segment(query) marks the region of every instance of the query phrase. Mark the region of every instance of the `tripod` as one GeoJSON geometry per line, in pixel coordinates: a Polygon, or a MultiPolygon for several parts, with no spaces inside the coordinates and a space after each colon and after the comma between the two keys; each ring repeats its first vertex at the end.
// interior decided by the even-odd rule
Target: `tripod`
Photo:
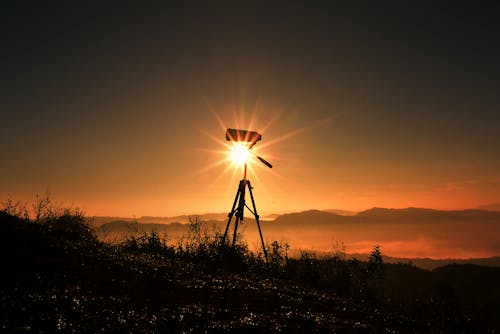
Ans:
{"type": "Polygon", "coordinates": [[[233,233],[232,246],[230,246],[234,248],[237,236],[237,231],[239,223],[243,222],[244,216],[244,211],[245,207],[254,215],[257,225],[264,254],[267,263],[268,260],[267,254],[260,225],[259,218],[257,211],[250,181],[246,179],[247,166],[245,162],[244,169],[244,175],[242,180],[240,180],[237,192],[233,203],[232,208],[228,215],[228,220],[222,240],[220,245],[224,245],[228,233],[232,218],[235,216],[234,231],[233,233]],[[245,194],[247,186],[249,191],[252,203],[253,211],[245,202],[245,194]]]}

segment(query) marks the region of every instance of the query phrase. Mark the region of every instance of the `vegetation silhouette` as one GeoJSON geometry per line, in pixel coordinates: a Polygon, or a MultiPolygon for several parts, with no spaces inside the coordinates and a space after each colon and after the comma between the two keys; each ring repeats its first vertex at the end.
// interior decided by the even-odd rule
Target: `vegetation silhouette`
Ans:
{"type": "Polygon", "coordinates": [[[299,258],[288,257],[288,244],[274,241],[267,246],[269,258],[265,261],[262,253],[252,251],[239,238],[234,248],[227,245],[220,247],[220,231],[205,229],[197,218],[191,220],[188,234],[180,241],[172,242],[156,233],[144,234],[113,245],[98,240],[82,212],[76,209],[53,208],[48,198],[39,198],[32,208],[32,213],[9,200],[0,211],[0,262],[3,266],[0,282],[0,331],[7,332],[243,332],[333,332],[360,333],[385,332],[412,333],[474,333],[498,331],[499,289],[500,269],[468,265],[451,265],[430,271],[419,269],[407,263],[391,264],[384,263],[380,247],[375,246],[368,261],[346,260],[341,251],[331,255],[321,256],[304,251],[299,258]]]}

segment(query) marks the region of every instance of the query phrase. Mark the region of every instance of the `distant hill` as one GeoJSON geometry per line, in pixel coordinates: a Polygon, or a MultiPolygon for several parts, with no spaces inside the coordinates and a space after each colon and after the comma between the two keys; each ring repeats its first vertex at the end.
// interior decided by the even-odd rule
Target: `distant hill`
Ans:
{"type": "Polygon", "coordinates": [[[117,221],[130,221],[128,222],[135,221],[143,224],[150,223],[159,224],[163,224],[178,223],[185,224],[189,223],[189,219],[198,219],[202,221],[220,221],[227,220],[227,213],[207,213],[203,214],[182,215],[169,217],[163,217],[143,216],[138,218],[122,217],[99,216],[95,216],[90,218],[90,222],[92,226],[100,226],[107,223],[117,221]]]}
{"type": "Polygon", "coordinates": [[[495,211],[500,211],[500,203],[491,203],[493,204],[483,205],[478,207],[478,209],[484,210],[495,211]]]}
{"type": "Polygon", "coordinates": [[[132,233],[137,232],[139,229],[139,223],[136,221],[119,220],[116,220],[105,223],[99,227],[100,232],[111,232],[118,233],[116,232],[132,233]]]}
{"type": "Polygon", "coordinates": [[[428,222],[442,220],[451,220],[460,221],[471,220],[500,219],[500,212],[496,212],[492,211],[473,209],[454,211],[444,211],[429,209],[412,207],[403,209],[396,209],[378,208],[376,207],[359,213],[355,216],[372,221],[381,221],[396,220],[413,221],[428,222]]]}
{"type": "Polygon", "coordinates": [[[342,215],[335,212],[315,210],[311,210],[280,215],[274,219],[275,222],[292,224],[293,223],[301,223],[310,222],[316,224],[323,223],[346,222],[389,222],[396,221],[419,222],[423,223],[437,221],[496,221],[500,222],[500,212],[474,209],[450,211],[446,211],[413,207],[401,209],[393,209],[376,207],[351,215],[342,215]]]}
{"type": "Polygon", "coordinates": [[[347,216],[351,216],[357,214],[357,212],[353,211],[346,210],[332,209],[329,209],[325,210],[320,210],[323,211],[333,213],[340,215],[347,216]]]}
{"type": "MultiPolygon", "coordinates": [[[[352,215],[342,215],[332,212],[313,210],[279,215],[273,220],[260,220],[264,239],[268,242],[275,240],[286,242],[294,249],[310,249],[323,252],[336,251],[340,247],[348,253],[361,253],[368,254],[375,245],[381,245],[384,255],[401,259],[416,258],[449,259],[488,258],[500,255],[500,212],[481,210],[469,210],[445,211],[420,208],[390,209],[386,208],[374,208],[352,215]]],[[[187,215],[172,217],[143,217],[136,219],[128,218],[94,217],[94,225],[97,232],[107,240],[117,240],[125,238],[132,233],[139,234],[155,232],[172,240],[178,238],[187,233],[189,217],[200,220],[208,231],[215,228],[221,231],[226,227],[227,213],[212,213],[198,215],[187,215]]],[[[247,214],[239,229],[246,241],[255,248],[259,247],[260,241],[254,220],[247,214]]]]}
{"type": "Polygon", "coordinates": [[[170,223],[174,222],[179,223],[189,223],[190,219],[198,219],[202,221],[211,221],[215,220],[217,221],[222,220],[226,220],[228,215],[227,213],[206,213],[204,214],[200,214],[184,215],[169,217],[158,217],[144,216],[139,218],[138,221],[142,223],[170,223]]]}
{"type": "MultiPolygon", "coordinates": [[[[441,267],[453,264],[461,264],[459,265],[471,264],[488,267],[500,267],[500,256],[493,257],[481,258],[459,259],[442,259],[420,258],[402,258],[387,256],[383,256],[384,262],[389,263],[402,263],[411,264],[417,267],[424,269],[431,270],[441,267]]],[[[354,258],[363,261],[367,261],[369,257],[369,254],[349,254],[347,258],[354,258]]]]}
{"type": "Polygon", "coordinates": [[[352,217],[348,216],[342,216],[335,213],[316,210],[310,210],[301,212],[285,214],[278,216],[274,221],[275,224],[284,226],[289,225],[295,225],[299,224],[306,227],[310,224],[315,225],[328,224],[332,224],[338,222],[348,222],[352,221],[352,217]]]}
{"type": "Polygon", "coordinates": [[[268,214],[270,215],[263,216],[262,219],[265,220],[273,220],[280,216],[280,214],[268,214]]]}
{"type": "Polygon", "coordinates": [[[355,217],[361,218],[372,221],[395,220],[408,220],[433,221],[437,219],[449,218],[453,215],[449,212],[430,209],[418,208],[413,208],[413,207],[402,209],[394,209],[374,207],[374,208],[360,212],[355,217]]]}
{"type": "Polygon", "coordinates": [[[369,253],[375,244],[381,245],[384,253],[390,256],[402,258],[484,258],[500,255],[500,212],[481,210],[468,210],[446,211],[418,208],[393,209],[383,208],[373,208],[351,216],[344,216],[329,212],[314,210],[281,215],[272,222],[264,225],[263,229],[269,239],[284,240],[296,248],[329,251],[342,243],[348,253],[369,253]]]}

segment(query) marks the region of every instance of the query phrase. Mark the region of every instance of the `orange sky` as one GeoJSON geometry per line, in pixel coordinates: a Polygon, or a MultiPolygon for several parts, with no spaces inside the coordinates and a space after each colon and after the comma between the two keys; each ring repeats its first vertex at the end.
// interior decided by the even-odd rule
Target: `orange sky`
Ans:
{"type": "Polygon", "coordinates": [[[54,201],[82,207],[89,215],[158,216],[229,211],[241,173],[224,172],[225,165],[208,168],[225,157],[212,151],[222,150],[225,131],[224,127],[248,127],[263,134],[263,140],[254,147],[275,166],[270,170],[260,165],[250,176],[261,215],[311,209],[363,210],[375,206],[398,208],[411,206],[444,209],[460,209],[500,203],[500,145],[498,92],[500,87],[498,25],[489,12],[478,9],[475,16],[468,16],[468,11],[448,11],[436,6],[416,6],[413,12],[401,7],[338,5],[315,6],[306,2],[301,5],[290,4],[286,11],[276,4],[217,5],[164,4],[154,8],[132,3],[96,10],[92,4],[56,9],[15,7],[7,9],[0,97],[2,115],[0,181],[0,197],[27,201],[49,190],[54,201]]]}
{"type": "MultiPolygon", "coordinates": [[[[272,106],[262,106],[263,110],[246,113],[229,108],[218,115],[224,124],[231,127],[241,126],[254,115],[253,129],[262,131],[263,139],[254,149],[274,164],[272,170],[255,161],[249,173],[260,214],[280,213],[312,209],[343,209],[357,211],[375,206],[399,208],[412,206],[445,209],[471,208],[494,202],[500,197],[498,173],[490,166],[458,159],[449,160],[436,158],[430,162],[376,148],[367,139],[364,146],[355,147],[348,143],[348,132],[344,124],[349,115],[345,113],[326,120],[302,120],[300,112],[294,112],[292,117],[286,117],[291,113],[272,106]],[[234,117],[248,120],[235,122],[234,117]]],[[[163,216],[211,212],[229,211],[243,170],[227,161],[227,150],[224,144],[225,132],[208,106],[203,122],[190,123],[185,127],[186,139],[182,133],[170,138],[169,127],[154,140],[155,149],[142,150],[142,145],[125,143],[122,147],[102,145],[92,146],[88,153],[67,161],[46,163],[40,168],[29,167],[19,171],[19,178],[4,181],[7,185],[4,196],[10,193],[14,199],[29,200],[36,193],[43,194],[47,188],[55,201],[81,207],[90,215],[140,216],[145,215],[163,216]]],[[[421,152],[424,157],[434,152],[421,152]]]]}

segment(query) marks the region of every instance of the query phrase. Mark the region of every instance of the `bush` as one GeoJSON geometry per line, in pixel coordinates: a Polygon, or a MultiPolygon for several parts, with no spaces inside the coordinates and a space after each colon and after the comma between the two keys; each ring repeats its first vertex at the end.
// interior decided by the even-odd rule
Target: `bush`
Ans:
{"type": "Polygon", "coordinates": [[[175,251],[172,248],[167,246],[167,240],[159,237],[160,236],[154,232],[150,234],[146,234],[146,233],[139,237],[135,237],[133,236],[119,244],[118,248],[126,252],[136,254],[146,254],[154,256],[161,256],[171,254],[175,251]]]}
{"type": "Polygon", "coordinates": [[[370,255],[369,258],[367,266],[367,270],[368,274],[374,278],[382,278],[384,274],[384,263],[381,251],[380,250],[380,246],[376,245],[370,255]]]}
{"type": "Polygon", "coordinates": [[[51,232],[53,236],[56,236],[67,241],[75,242],[96,243],[97,239],[87,221],[84,214],[80,209],[70,207],[64,209],[61,205],[57,206],[52,203],[48,194],[44,196],[36,195],[35,201],[31,205],[33,211],[31,216],[26,206],[9,198],[6,202],[2,203],[4,207],[0,210],[4,215],[8,215],[16,218],[19,222],[32,223],[38,225],[47,231],[51,232]]]}

